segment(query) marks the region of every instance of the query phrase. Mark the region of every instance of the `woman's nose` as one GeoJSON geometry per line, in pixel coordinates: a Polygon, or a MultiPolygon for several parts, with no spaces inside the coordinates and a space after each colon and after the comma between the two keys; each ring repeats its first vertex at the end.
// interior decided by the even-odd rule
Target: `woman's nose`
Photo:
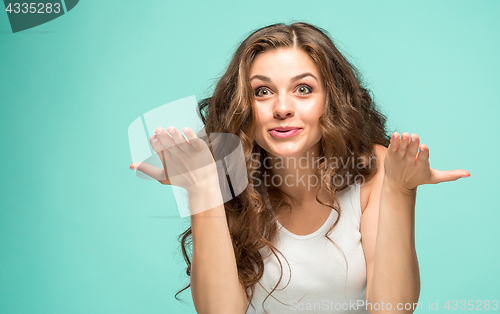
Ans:
{"type": "Polygon", "coordinates": [[[281,96],[277,98],[277,102],[274,107],[274,111],[273,113],[275,118],[283,119],[286,118],[293,117],[295,113],[294,107],[292,103],[291,104],[291,99],[287,99],[287,97],[285,96],[281,96]]]}

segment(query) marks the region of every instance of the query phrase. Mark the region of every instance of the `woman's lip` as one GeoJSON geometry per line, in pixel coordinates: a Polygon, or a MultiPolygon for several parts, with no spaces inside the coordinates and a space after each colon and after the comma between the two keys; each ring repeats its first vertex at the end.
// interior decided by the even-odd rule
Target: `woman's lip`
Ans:
{"type": "Polygon", "coordinates": [[[300,129],[299,127],[277,127],[272,129],[269,131],[273,130],[282,131],[286,131],[300,129]]]}
{"type": "Polygon", "coordinates": [[[284,138],[293,136],[297,134],[302,130],[300,129],[292,129],[288,131],[285,132],[281,131],[281,132],[273,129],[268,132],[273,136],[279,138],[284,138]]]}

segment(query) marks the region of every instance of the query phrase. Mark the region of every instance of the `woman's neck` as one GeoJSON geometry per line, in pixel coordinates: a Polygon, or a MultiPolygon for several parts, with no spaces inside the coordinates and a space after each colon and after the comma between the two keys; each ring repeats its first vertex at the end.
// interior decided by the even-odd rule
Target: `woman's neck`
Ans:
{"type": "Polygon", "coordinates": [[[294,197],[300,205],[315,200],[316,192],[321,185],[321,178],[315,173],[317,166],[319,151],[319,145],[316,145],[304,153],[293,156],[280,157],[269,155],[266,165],[270,166],[270,173],[265,179],[265,184],[278,187],[283,191],[294,197]]]}

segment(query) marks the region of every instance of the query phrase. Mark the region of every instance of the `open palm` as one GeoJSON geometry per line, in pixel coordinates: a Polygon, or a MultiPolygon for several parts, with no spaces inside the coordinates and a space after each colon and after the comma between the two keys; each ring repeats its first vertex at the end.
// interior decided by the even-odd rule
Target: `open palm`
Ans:
{"type": "Polygon", "coordinates": [[[152,147],[162,162],[164,169],[160,169],[150,164],[143,162],[135,162],[130,165],[130,169],[136,169],[166,185],[175,185],[190,190],[199,186],[207,182],[213,182],[217,177],[216,165],[207,144],[196,136],[195,132],[188,128],[184,128],[187,140],[183,136],[180,131],[173,127],[168,128],[168,134],[163,128],[157,127],[155,135],[151,136],[150,141],[152,147]]]}
{"type": "Polygon", "coordinates": [[[424,144],[419,145],[419,138],[417,134],[410,134],[407,132],[402,133],[401,139],[399,133],[395,132],[391,135],[391,140],[384,161],[385,175],[386,179],[394,183],[401,188],[408,191],[415,189],[418,185],[429,184],[435,184],[448,181],[453,181],[463,177],[469,177],[471,173],[462,169],[448,170],[444,171],[431,168],[429,162],[429,148],[424,144]]]}

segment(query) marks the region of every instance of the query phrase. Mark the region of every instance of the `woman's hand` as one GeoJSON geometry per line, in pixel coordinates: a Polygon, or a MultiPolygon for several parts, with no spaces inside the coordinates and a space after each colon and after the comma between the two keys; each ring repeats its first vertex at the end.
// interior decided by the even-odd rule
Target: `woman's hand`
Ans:
{"type": "Polygon", "coordinates": [[[402,133],[401,140],[398,132],[393,132],[390,143],[384,160],[385,176],[384,180],[392,186],[400,189],[404,192],[408,192],[417,188],[418,185],[429,184],[435,184],[448,181],[453,181],[463,177],[469,177],[470,173],[465,170],[459,169],[444,171],[434,169],[430,167],[429,160],[429,148],[424,144],[420,145],[420,152],[419,149],[419,139],[417,134],[411,135],[407,132],[402,133]]]}
{"type": "Polygon", "coordinates": [[[179,130],[174,127],[168,127],[168,134],[163,128],[159,127],[155,131],[156,135],[151,136],[150,141],[153,149],[158,155],[163,165],[164,169],[160,169],[150,164],[143,162],[132,163],[129,169],[136,169],[157,180],[162,184],[179,186],[189,191],[205,184],[214,184],[218,179],[215,162],[207,145],[203,140],[199,139],[193,131],[186,127],[183,130],[188,140],[186,140],[179,130]]]}

